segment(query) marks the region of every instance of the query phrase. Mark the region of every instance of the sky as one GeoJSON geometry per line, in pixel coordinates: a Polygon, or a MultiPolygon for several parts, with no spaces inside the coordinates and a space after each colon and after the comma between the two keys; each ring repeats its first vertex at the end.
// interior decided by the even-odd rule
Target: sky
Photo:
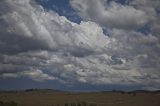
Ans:
{"type": "Polygon", "coordinates": [[[18,90],[32,88],[44,88],[77,91],[127,90],[135,90],[139,89],[150,90],[160,90],[160,0],[0,0],[0,90],[18,90]]]}

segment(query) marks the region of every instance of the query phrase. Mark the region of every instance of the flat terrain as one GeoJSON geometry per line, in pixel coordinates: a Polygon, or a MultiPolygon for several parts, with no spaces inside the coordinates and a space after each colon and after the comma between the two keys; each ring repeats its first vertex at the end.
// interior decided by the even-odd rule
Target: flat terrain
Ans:
{"type": "MultiPolygon", "coordinates": [[[[13,102],[17,103],[17,106],[160,106],[160,94],[159,92],[155,93],[141,93],[143,92],[135,93],[131,93],[113,92],[107,92],[89,93],[74,93],[60,92],[54,91],[56,92],[46,91],[30,91],[28,92],[1,92],[0,95],[0,101],[5,103],[13,101],[13,102]]],[[[0,103],[0,106],[4,106],[5,105],[1,105],[0,103]]],[[[7,106],[12,106],[10,105],[9,105],[7,106]]]]}

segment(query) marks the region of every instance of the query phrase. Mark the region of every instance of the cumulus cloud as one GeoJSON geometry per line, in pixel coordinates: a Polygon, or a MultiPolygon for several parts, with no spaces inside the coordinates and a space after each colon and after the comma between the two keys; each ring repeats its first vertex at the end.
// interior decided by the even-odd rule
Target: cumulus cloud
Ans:
{"type": "Polygon", "coordinates": [[[28,0],[2,0],[0,3],[0,72],[0,78],[9,78],[26,77],[36,81],[55,80],[61,83],[69,83],[74,85],[76,83],[101,84],[120,84],[124,85],[129,84],[140,84],[148,87],[152,84],[156,85],[157,89],[160,81],[159,77],[160,75],[159,68],[160,58],[160,40],[157,32],[154,30],[147,34],[144,34],[133,29],[140,27],[151,22],[150,26],[154,29],[157,13],[150,15],[141,8],[135,7],[136,3],[131,3],[125,6],[114,2],[107,4],[105,0],[93,0],[89,2],[89,0],[71,0],[71,4],[73,8],[79,11],[79,14],[84,20],[79,24],[70,21],[63,16],[59,16],[55,11],[46,11],[34,1],[28,0]],[[103,26],[107,30],[107,34],[112,36],[108,36],[103,33],[103,26]]]}
{"type": "Polygon", "coordinates": [[[7,14],[3,13],[3,9],[1,9],[1,24],[2,29],[0,30],[1,34],[0,39],[1,37],[1,55],[2,61],[1,59],[2,64],[23,65],[30,67],[41,67],[41,62],[46,62],[52,55],[51,53],[66,55],[70,55],[78,57],[84,57],[91,54],[98,53],[102,52],[104,47],[111,41],[107,36],[104,36],[103,32],[100,26],[93,22],[83,22],[79,25],[71,22],[64,17],[59,15],[53,11],[45,12],[41,6],[36,5],[36,2],[30,1],[31,0],[21,1],[17,0],[13,1],[8,0],[6,1],[1,1],[1,5],[8,6],[7,14]],[[94,29],[94,32],[90,31],[94,29]]]}
{"type": "Polygon", "coordinates": [[[55,80],[56,78],[52,76],[49,76],[49,75],[42,72],[41,70],[37,69],[33,70],[32,68],[32,70],[28,70],[22,71],[22,70],[17,72],[11,73],[12,72],[8,73],[2,73],[0,76],[2,78],[13,78],[24,77],[31,78],[33,80],[38,81],[51,80],[55,80]]]}
{"type": "Polygon", "coordinates": [[[151,29],[155,35],[159,36],[160,30],[160,20],[159,22],[160,13],[159,15],[160,9],[160,1],[158,0],[151,0],[153,1],[148,0],[144,0],[138,1],[139,0],[135,0],[133,1],[129,4],[137,8],[138,9],[143,11],[147,13],[147,15],[151,17],[151,19],[150,23],[151,29]]]}
{"type": "Polygon", "coordinates": [[[87,0],[70,0],[70,2],[74,9],[78,11],[79,14],[83,19],[88,20],[94,21],[97,22],[104,27],[122,28],[127,29],[135,28],[140,27],[144,25],[148,22],[149,18],[144,11],[139,10],[131,6],[126,5],[122,5],[117,3],[113,1],[108,4],[107,1],[108,0],[91,0],[93,1],[87,0]]]}

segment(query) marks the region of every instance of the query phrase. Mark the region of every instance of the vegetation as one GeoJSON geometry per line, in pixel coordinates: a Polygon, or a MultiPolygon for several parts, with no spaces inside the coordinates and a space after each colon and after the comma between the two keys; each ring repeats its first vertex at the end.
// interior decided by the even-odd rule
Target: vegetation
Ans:
{"type": "Polygon", "coordinates": [[[85,102],[80,102],[78,103],[66,103],[63,105],[61,106],[98,106],[96,104],[90,103],[92,104],[85,102]]]}
{"type": "Polygon", "coordinates": [[[30,90],[18,92],[0,92],[0,106],[160,106],[160,92],[146,92],[142,91],[130,92],[114,91],[110,92],[104,92],[80,93],[64,92],[48,90],[40,90],[30,89],[30,90]]]}
{"type": "Polygon", "coordinates": [[[6,102],[0,101],[0,106],[17,106],[17,103],[13,101],[9,102],[6,102]]]}
{"type": "MultiPolygon", "coordinates": [[[[87,104],[86,102],[83,102],[79,103],[66,103],[63,105],[62,106],[98,106],[95,104],[87,104]]],[[[18,106],[16,102],[12,101],[10,102],[6,102],[0,101],[0,106],[18,106]]],[[[61,106],[59,104],[55,105],[50,105],[53,106],[61,106]]],[[[47,106],[49,106],[48,104],[47,106]]]]}

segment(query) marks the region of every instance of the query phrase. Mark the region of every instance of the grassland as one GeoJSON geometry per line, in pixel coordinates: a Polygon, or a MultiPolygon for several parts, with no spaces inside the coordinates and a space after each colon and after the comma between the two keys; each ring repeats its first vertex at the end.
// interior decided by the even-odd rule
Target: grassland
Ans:
{"type": "MultiPolygon", "coordinates": [[[[4,103],[8,103],[12,102],[17,103],[17,106],[160,106],[160,92],[148,92],[150,93],[142,92],[130,93],[124,92],[105,92],[87,93],[77,93],[53,91],[26,91],[24,92],[0,92],[0,101],[4,103]]],[[[0,104],[0,106],[12,106],[10,105],[4,105],[0,104]]]]}

